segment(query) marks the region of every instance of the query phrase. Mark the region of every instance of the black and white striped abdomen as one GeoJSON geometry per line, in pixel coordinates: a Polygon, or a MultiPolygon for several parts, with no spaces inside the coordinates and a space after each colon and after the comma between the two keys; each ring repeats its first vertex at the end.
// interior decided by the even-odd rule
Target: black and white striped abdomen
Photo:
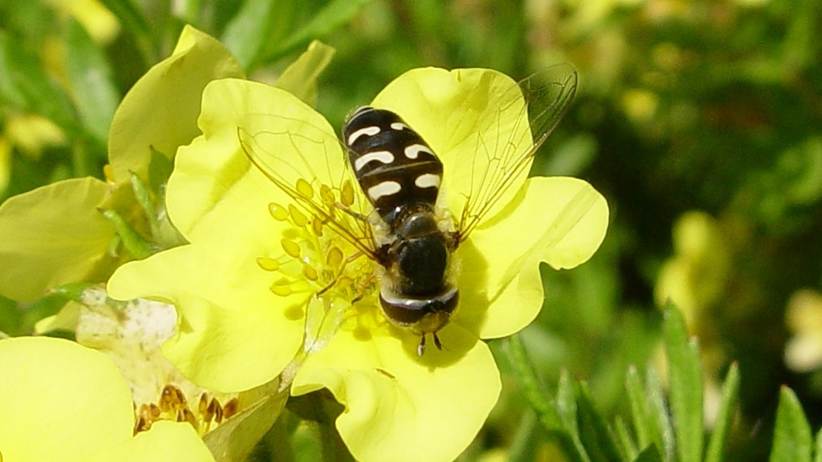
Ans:
{"type": "Polygon", "coordinates": [[[379,214],[390,225],[395,215],[403,206],[413,203],[435,204],[443,172],[443,165],[422,138],[413,130],[394,112],[370,107],[362,107],[349,116],[343,128],[343,141],[348,148],[349,160],[362,189],[379,214]]]}

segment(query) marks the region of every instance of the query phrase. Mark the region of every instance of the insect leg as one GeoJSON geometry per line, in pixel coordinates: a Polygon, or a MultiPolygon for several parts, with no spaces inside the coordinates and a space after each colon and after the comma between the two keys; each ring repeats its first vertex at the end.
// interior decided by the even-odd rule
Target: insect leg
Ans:
{"type": "Polygon", "coordinates": [[[347,258],[341,263],[340,267],[336,273],[331,281],[324,287],[315,294],[318,296],[320,296],[329,290],[337,283],[339,279],[342,275],[347,265],[351,263],[360,257],[364,255],[362,252],[356,252],[347,258]]]}
{"type": "Polygon", "coordinates": [[[436,332],[435,331],[432,335],[434,340],[435,346],[436,346],[438,350],[442,350],[442,345],[438,336],[436,332]]]}
{"type": "Polygon", "coordinates": [[[417,353],[419,357],[422,357],[424,353],[426,341],[426,337],[425,334],[422,334],[417,349],[417,353]]]}

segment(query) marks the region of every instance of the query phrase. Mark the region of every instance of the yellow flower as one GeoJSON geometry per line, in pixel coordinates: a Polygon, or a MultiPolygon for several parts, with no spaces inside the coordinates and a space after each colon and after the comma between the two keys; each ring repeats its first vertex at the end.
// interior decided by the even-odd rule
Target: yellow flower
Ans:
{"type": "Polygon", "coordinates": [[[789,330],[793,335],[786,345],[785,350],[785,361],[790,369],[801,372],[808,372],[818,370],[822,364],[822,294],[816,291],[808,289],[803,289],[795,292],[789,300],[786,315],[786,323],[789,330]]]}
{"type": "Polygon", "coordinates": [[[103,354],[66,340],[43,337],[21,337],[0,340],[0,370],[4,371],[0,384],[0,459],[10,462],[35,462],[57,460],[62,462],[127,461],[213,461],[211,454],[188,423],[158,422],[148,431],[133,436],[134,414],[129,388],[110,359],[103,354]]]}
{"type": "MultiPolygon", "coordinates": [[[[379,275],[375,264],[364,258],[343,266],[340,258],[352,255],[352,248],[321,223],[289,208],[289,197],[249,163],[238,141],[238,126],[249,133],[288,134],[273,149],[294,151],[292,166],[308,165],[318,181],[302,188],[350,204],[350,190],[323,191],[319,186],[345,174],[344,157],[327,120],[288,92],[248,81],[224,79],[206,86],[199,123],[203,135],[179,151],[166,194],[170,218],[190,243],[121,267],[109,281],[109,293],[118,298],[155,297],[175,304],[181,315],[180,334],[165,345],[164,352],[190,379],[206,388],[228,392],[255,387],[282,374],[295,396],[326,388],[346,407],[335,424],[354,457],[363,460],[446,460],[455,458],[473,439],[499,396],[500,378],[489,348],[480,340],[508,336],[520,330],[535,318],[544,301],[539,267],[542,260],[557,269],[575,267],[588,259],[603,240],[608,218],[606,201],[586,182],[570,178],[517,178],[515,187],[457,251],[460,304],[448,325],[440,333],[444,350],[429,348],[421,359],[415,354],[419,336],[392,326],[381,312],[374,287],[379,275]],[[330,280],[338,282],[318,296],[311,296],[330,280]],[[284,126],[265,125],[276,120],[284,126]]],[[[483,162],[473,135],[491,122],[501,139],[528,123],[521,100],[502,111],[498,101],[515,83],[497,71],[477,69],[449,71],[427,68],[410,71],[391,83],[374,101],[373,106],[393,110],[415,129],[441,158],[445,171],[440,203],[457,216],[473,183],[467,166],[483,162]]]]}

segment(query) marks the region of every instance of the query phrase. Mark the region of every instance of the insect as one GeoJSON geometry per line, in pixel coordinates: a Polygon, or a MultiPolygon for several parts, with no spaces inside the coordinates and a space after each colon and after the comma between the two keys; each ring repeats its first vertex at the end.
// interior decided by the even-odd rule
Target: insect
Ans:
{"type": "MultiPolygon", "coordinates": [[[[330,130],[287,115],[257,114],[247,127],[238,127],[238,136],[248,159],[293,201],[293,205],[309,215],[320,226],[326,226],[356,249],[353,258],[366,257],[381,267],[378,298],[385,317],[392,323],[420,336],[416,354],[423,356],[428,334],[438,349],[443,349],[437,333],[447,324],[458,305],[459,291],[452,274],[456,251],[485,219],[494,215],[515,192],[511,186],[526,178],[535,154],[554,129],[571,102],[576,91],[577,75],[572,67],[561,64],[515,83],[490,77],[478,80],[466,101],[504,84],[487,103],[496,109],[483,112],[489,116],[471,120],[457,120],[448,130],[475,154],[451,161],[448,172],[430,144],[395,111],[368,106],[360,107],[347,117],[342,130],[342,142],[327,135],[330,130]],[[442,202],[439,191],[451,175],[460,176],[468,189],[454,214],[442,202]],[[325,152],[325,159],[306,158],[305,152],[325,152]],[[361,188],[352,192],[352,176],[361,188]],[[326,165],[327,171],[317,171],[317,163],[326,165]],[[339,159],[340,146],[348,159],[339,159]]],[[[322,293],[338,281],[336,277],[316,293],[322,293]]]]}

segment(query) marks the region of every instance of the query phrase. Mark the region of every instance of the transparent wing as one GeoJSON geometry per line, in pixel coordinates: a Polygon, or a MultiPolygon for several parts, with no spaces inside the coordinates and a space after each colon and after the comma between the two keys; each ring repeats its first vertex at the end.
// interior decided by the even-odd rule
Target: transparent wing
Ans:
{"type": "Polygon", "coordinates": [[[462,210],[457,219],[457,243],[462,242],[485,219],[495,214],[504,203],[500,200],[505,196],[513,196],[512,186],[520,183],[528,175],[535,154],[553,131],[571,103],[577,88],[577,73],[573,67],[567,64],[560,64],[531,75],[505,90],[492,103],[498,105],[496,116],[483,120],[470,141],[475,144],[475,155],[469,165],[461,165],[457,168],[470,169],[469,188],[462,210]]]}
{"type": "Polygon", "coordinates": [[[317,127],[303,120],[270,114],[253,113],[246,115],[242,125],[237,127],[237,134],[243,150],[251,162],[291,199],[293,204],[310,218],[313,224],[331,230],[374,261],[378,260],[370,227],[366,219],[371,207],[358,186],[354,185],[343,148],[330,126],[317,127]]]}

